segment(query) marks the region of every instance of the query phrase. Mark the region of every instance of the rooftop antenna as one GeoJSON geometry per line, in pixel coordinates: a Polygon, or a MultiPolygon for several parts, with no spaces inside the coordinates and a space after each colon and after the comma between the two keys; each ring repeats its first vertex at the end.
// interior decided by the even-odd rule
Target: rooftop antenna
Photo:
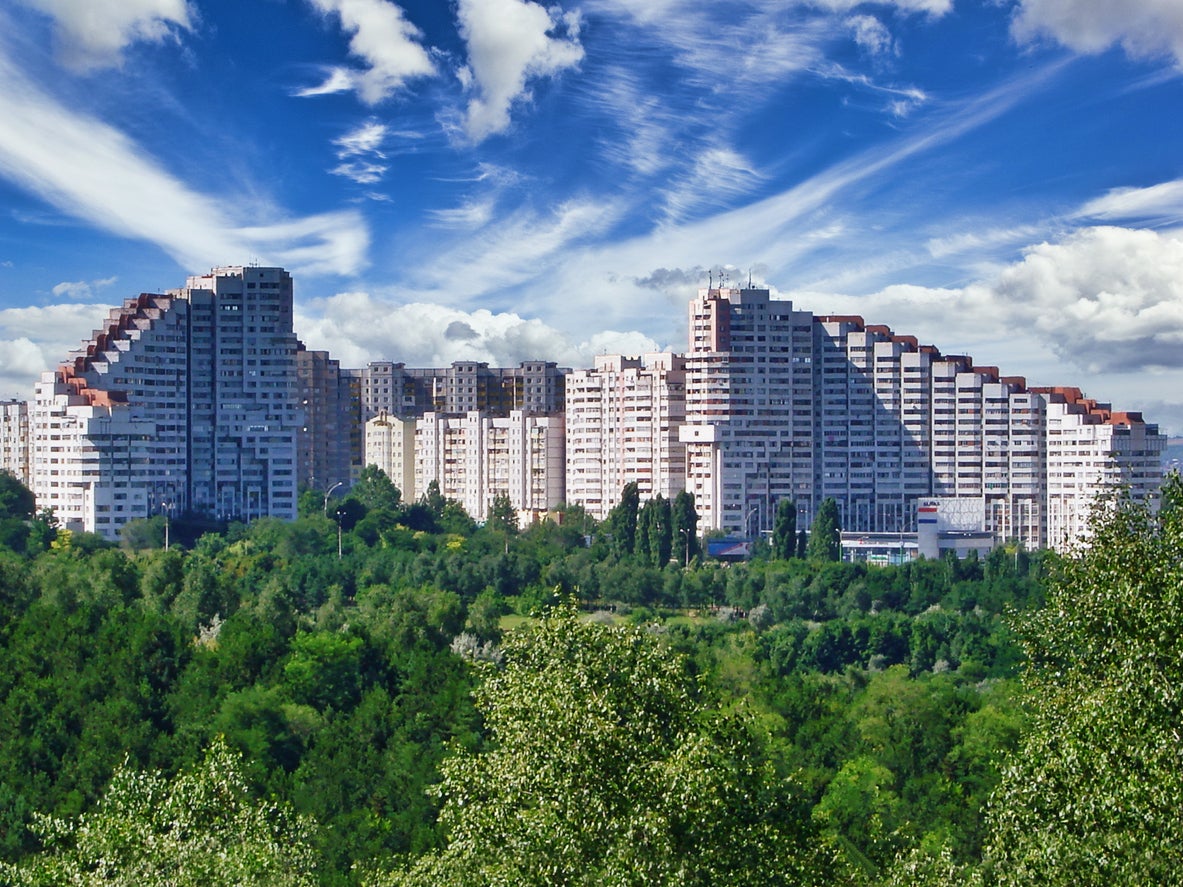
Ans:
{"type": "Polygon", "coordinates": [[[708,269],[708,289],[713,289],[713,269],[708,269]]]}
{"type": "Polygon", "coordinates": [[[749,269],[749,274],[748,289],[752,289],[752,272],[750,267],[749,269]]]}

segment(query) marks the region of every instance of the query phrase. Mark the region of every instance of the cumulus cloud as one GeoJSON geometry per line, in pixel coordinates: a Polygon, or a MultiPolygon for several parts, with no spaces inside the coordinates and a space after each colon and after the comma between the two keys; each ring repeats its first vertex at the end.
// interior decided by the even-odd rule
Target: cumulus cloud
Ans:
{"type": "Polygon", "coordinates": [[[1082,229],[1057,244],[1045,243],[1030,248],[1022,261],[1005,270],[993,289],[997,298],[1017,320],[1021,318],[1041,332],[1050,347],[1066,359],[1094,371],[1118,371],[1150,367],[1183,368],[1183,233],[1108,227],[1082,229]]]}
{"type": "Polygon", "coordinates": [[[95,299],[95,290],[102,289],[111,285],[116,282],[117,278],[113,277],[89,282],[85,281],[63,282],[53,286],[52,291],[55,297],[64,297],[78,301],[95,299]]]}
{"type": "Polygon", "coordinates": [[[70,67],[83,70],[119,64],[122,50],[131,43],[139,41],[156,42],[177,39],[179,32],[193,28],[191,10],[186,0],[19,0],[25,5],[39,10],[53,17],[60,59],[70,67]]]}
{"type": "Polygon", "coordinates": [[[585,54],[579,40],[579,19],[577,14],[546,9],[528,0],[459,0],[457,13],[460,30],[468,48],[468,64],[460,73],[461,79],[474,93],[468,103],[464,127],[469,138],[477,142],[509,128],[511,106],[516,102],[531,99],[527,84],[530,79],[552,76],[577,65],[585,54]]]}
{"type": "Polygon", "coordinates": [[[1098,53],[1118,43],[1130,55],[1136,57],[1173,56],[1176,66],[1183,67],[1183,5],[1176,0],[1021,0],[1012,23],[1012,34],[1020,41],[1025,42],[1047,36],[1077,52],[1098,53]]]}
{"type": "MultiPolygon", "coordinates": [[[[883,5],[892,6],[902,12],[927,14],[936,18],[949,12],[953,7],[953,0],[888,0],[883,5]]],[[[816,6],[836,11],[847,11],[853,8],[864,5],[865,0],[813,0],[816,6]]]]}
{"type": "MultiPolygon", "coordinates": [[[[1160,232],[1112,227],[1080,229],[1058,241],[1028,246],[1022,259],[1003,268],[996,276],[955,290],[898,285],[866,297],[805,295],[801,304],[812,304],[818,312],[828,311],[862,313],[871,322],[889,323],[900,332],[916,335],[946,352],[963,348],[981,361],[1000,365],[1008,374],[1025,375],[1070,363],[1087,374],[1152,373],[1183,370],[1183,231],[1160,232]]],[[[1045,380],[1065,385],[1071,380],[1045,380]]]]}
{"type": "Polygon", "coordinates": [[[515,366],[524,360],[543,359],[574,367],[591,366],[597,353],[639,353],[660,349],[652,339],[635,332],[598,331],[585,338],[570,335],[538,319],[526,318],[512,312],[468,311],[424,302],[397,304],[363,292],[348,292],[299,306],[296,323],[300,338],[313,348],[326,348],[346,366],[363,366],[371,360],[397,360],[412,366],[445,366],[456,360],[480,360],[496,366],[515,366]]]}
{"type": "Polygon", "coordinates": [[[69,303],[38,307],[13,308],[0,310],[0,396],[31,400],[34,385],[41,373],[52,368],[84,340],[107,313],[107,305],[69,303]]]}
{"type": "Polygon", "coordinates": [[[267,206],[266,215],[280,220],[265,226],[242,226],[241,220],[259,216],[259,205],[246,206],[236,194],[205,194],[194,191],[118,130],[96,118],[62,106],[29,81],[12,63],[0,55],[0,121],[0,174],[69,216],[84,220],[108,232],[157,244],[184,266],[194,268],[248,254],[297,270],[351,274],[363,267],[369,243],[369,231],[359,212],[345,211],[285,219],[282,209],[267,206]]]}
{"type": "Polygon", "coordinates": [[[420,43],[422,32],[406,19],[401,8],[387,0],[308,0],[312,5],[325,15],[337,15],[343,30],[351,35],[349,47],[351,55],[363,62],[362,68],[333,67],[322,85],[298,91],[296,95],[309,96],[353,90],[364,103],[374,105],[387,98],[411,79],[437,75],[437,70],[430,54],[420,43]]]}

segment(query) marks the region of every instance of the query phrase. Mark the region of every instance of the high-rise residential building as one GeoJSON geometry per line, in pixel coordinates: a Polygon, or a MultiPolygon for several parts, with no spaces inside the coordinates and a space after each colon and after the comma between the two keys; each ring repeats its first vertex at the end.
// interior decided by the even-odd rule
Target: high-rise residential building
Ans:
{"type": "Polygon", "coordinates": [[[37,386],[31,421],[33,431],[32,486],[40,507],[51,507],[66,527],[97,532],[114,539],[125,522],[165,511],[177,514],[187,511],[220,519],[245,519],[268,515],[290,519],[296,517],[297,437],[303,424],[296,372],[296,340],[292,326],[293,292],[291,276],[281,268],[231,266],[189,278],[185,287],[162,294],[142,294],[110,312],[105,325],[54,371],[44,374],[37,386]]]}
{"type": "Polygon", "coordinates": [[[1027,390],[1021,377],[1000,377],[996,367],[977,367],[967,356],[942,356],[933,346],[920,346],[914,337],[896,335],[884,325],[867,325],[858,316],[824,316],[816,318],[818,451],[817,495],[837,500],[845,528],[853,533],[912,532],[916,531],[916,500],[932,496],[982,499],[985,528],[1003,539],[1017,539],[1034,548],[1043,537],[1043,399],[1027,390]]]}
{"type": "Polygon", "coordinates": [[[678,432],[686,417],[686,358],[668,353],[652,353],[636,357],[605,355],[595,357],[594,369],[571,372],[566,379],[566,495],[569,501],[580,503],[594,518],[603,520],[617,503],[625,484],[636,483],[642,501],[660,496],[671,499],[686,488],[685,449],[678,432]]]}
{"type": "Polygon", "coordinates": [[[1139,412],[1114,412],[1109,405],[1086,398],[1077,387],[1038,389],[1047,400],[1046,488],[1047,492],[1047,544],[1051,547],[1062,547],[1087,537],[1089,519],[1101,496],[1120,490],[1135,501],[1144,502],[1156,495],[1162,479],[1161,463],[1165,442],[1156,425],[1146,423],[1139,412]]]}
{"type": "Polygon", "coordinates": [[[518,513],[538,515],[553,509],[564,501],[563,418],[559,415],[537,415],[515,409],[506,416],[495,416],[475,410],[463,415],[428,413],[416,421],[414,490],[424,492],[432,481],[437,482],[444,497],[458,501],[476,521],[485,521],[495,497],[506,496],[518,513]]]}
{"type": "Polygon", "coordinates": [[[298,485],[324,491],[338,484],[350,484],[360,466],[362,455],[360,405],[357,393],[359,377],[341,369],[340,364],[325,351],[310,351],[298,342],[296,356],[299,401],[304,412],[304,421],[298,439],[298,485]]]}
{"type": "Polygon", "coordinates": [[[446,368],[408,368],[402,363],[377,361],[360,370],[362,409],[365,420],[385,412],[391,416],[418,417],[428,412],[458,414],[479,411],[505,417],[514,409],[538,415],[563,412],[565,375],[571,371],[546,361],[526,361],[514,368],[490,368],[486,362],[456,361],[446,368]]]}
{"type": "Polygon", "coordinates": [[[0,470],[7,471],[29,486],[30,480],[29,462],[30,458],[29,411],[27,402],[18,400],[0,401],[0,470]]]}
{"type": "MultiPolygon", "coordinates": [[[[703,527],[751,536],[769,531],[777,501],[787,497],[797,501],[799,525],[807,525],[822,498],[836,499],[844,529],[858,533],[911,533],[917,530],[917,502],[932,497],[965,504],[967,512],[982,515],[982,530],[1000,541],[1016,539],[1032,549],[1080,536],[1097,493],[1121,485],[1136,499],[1152,498],[1161,480],[1160,458],[1166,439],[1137,413],[1119,413],[1083,397],[1078,390],[1028,388],[1023,377],[1008,377],[963,355],[949,355],[856,316],[812,316],[760,289],[711,288],[690,303],[690,338],[686,364],[686,421],[679,434],[686,445],[687,487],[695,495],[703,527]]],[[[568,455],[585,461],[594,449],[568,455]]],[[[574,422],[568,439],[579,441],[574,422]]]]}
{"type": "Polygon", "coordinates": [[[771,531],[777,502],[784,497],[796,500],[801,520],[810,521],[818,501],[814,494],[814,367],[813,318],[809,311],[796,311],[790,301],[772,300],[767,289],[704,288],[689,306],[689,350],[686,356],[686,421],[681,431],[687,459],[687,488],[694,496],[703,527],[750,535],[771,531]]]}
{"type": "Polygon", "coordinates": [[[415,444],[416,419],[402,418],[382,413],[365,423],[364,465],[375,465],[383,471],[400,491],[403,501],[410,502],[418,498],[425,490],[415,488],[415,444]]]}

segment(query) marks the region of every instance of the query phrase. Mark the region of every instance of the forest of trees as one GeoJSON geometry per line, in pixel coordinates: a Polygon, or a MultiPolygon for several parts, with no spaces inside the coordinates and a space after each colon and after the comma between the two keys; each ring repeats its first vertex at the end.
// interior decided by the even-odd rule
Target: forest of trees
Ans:
{"type": "Polygon", "coordinates": [[[946,559],[881,568],[833,561],[829,529],[806,542],[784,508],[771,539],[743,564],[704,561],[692,498],[639,504],[633,490],[601,526],[572,506],[561,520],[522,528],[503,502],[481,528],[437,491],[408,503],[380,472],[368,470],[344,500],[306,492],[296,522],[262,519],[209,533],[174,520],[166,551],[162,518],[129,524],[120,546],[56,529],[12,478],[0,478],[0,882],[22,884],[982,884],[1163,884],[1183,877],[1180,626],[1183,622],[1183,510],[1172,478],[1159,516],[1121,502],[1084,552],[1067,558],[1003,547],[981,561],[946,559]]]}

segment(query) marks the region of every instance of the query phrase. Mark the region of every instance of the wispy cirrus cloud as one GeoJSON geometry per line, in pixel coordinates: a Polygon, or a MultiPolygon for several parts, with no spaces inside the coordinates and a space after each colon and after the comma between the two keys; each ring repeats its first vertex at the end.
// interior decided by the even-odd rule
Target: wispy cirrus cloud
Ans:
{"type": "Polygon", "coordinates": [[[388,169],[382,147],[388,133],[388,127],[374,120],[370,120],[332,142],[337,149],[338,165],[330,170],[332,174],[346,177],[359,184],[375,184],[383,178],[388,169]]]}
{"type": "Polygon", "coordinates": [[[468,62],[459,72],[461,80],[472,93],[466,108],[464,130],[469,139],[477,143],[491,135],[505,131],[510,126],[510,108],[516,103],[530,100],[529,81],[556,75],[579,64],[585,54],[579,39],[580,20],[578,14],[544,7],[529,0],[459,0],[457,7],[458,26],[467,46],[468,62]]]}
{"type": "Polygon", "coordinates": [[[1111,221],[1137,221],[1153,223],[1183,224],[1183,178],[1140,188],[1118,188],[1088,202],[1079,209],[1076,215],[1081,218],[1111,221]]]}
{"type": "Polygon", "coordinates": [[[362,63],[356,68],[332,66],[322,84],[296,91],[296,95],[306,97],[353,90],[364,103],[373,106],[386,99],[412,79],[437,76],[438,71],[431,54],[421,43],[422,32],[407,19],[401,7],[388,0],[307,0],[323,14],[337,16],[343,31],[350,34],[349,53],[362,63]]]}
{"type": "Polygon", "coordinates": [[[195,16],[187,0],[16,0],[24,5],[41,11],[53,17],[59,61],[76,71],[118,65],[124,48],[135,42],[159,42],[178,39],[181,32],[192,29],[195,16]]]}
{"type": "Polygon", "coordinates": [[[280,210],[268,208],[276,223],[267,225],[243,224],[258,215],[258,204],[246,206],[236,194],[206,194],[194,190],[116,127],[62,105],[29,80],[11,60],[0,51],[0,120],[0,174],[70,217],[80,219],[104,231],[156,244],[187,268],[207,267],[211,258],[250,255],[308,271],[350,274],[364,266],[370,237],[365,222],[356,211],[342,211],[290,218],[280,210]]]}

